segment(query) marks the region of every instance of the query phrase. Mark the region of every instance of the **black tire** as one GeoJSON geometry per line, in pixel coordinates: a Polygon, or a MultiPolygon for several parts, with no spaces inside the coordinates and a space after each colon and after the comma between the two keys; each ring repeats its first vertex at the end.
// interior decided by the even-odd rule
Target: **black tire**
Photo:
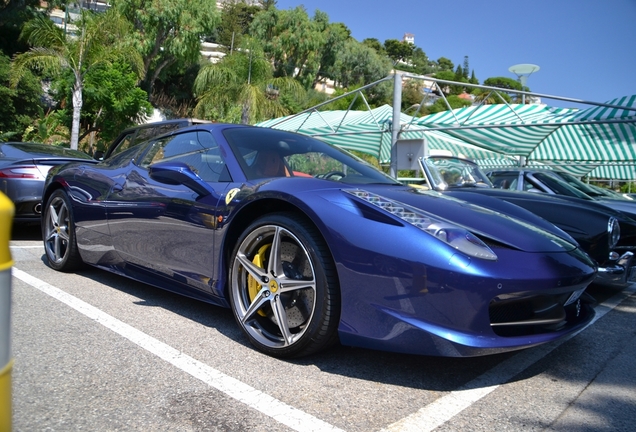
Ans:
{"type": "Polygon", "coordinates": [[[41,227],[46,257],[49,265],[54,269],[60,271],[71,271],[82,267],[83,263],[77,247],[74,220],[70,200],[66,193],[62,190],[56,190],[48,199],[43,210],[41,227]]]}
{"type": "Polygon", "coordinates": [[[238,240],[232,255],[229,270],[229,299],[236,321],[255,347],[266,354],[282,358],[305,356],[321,350],[336,342],[340,311],[340,294],[333,260],[322,238],[311,224],[294,220],[291,215],[282,213],[264,216],[247,228],[238,240]]]}

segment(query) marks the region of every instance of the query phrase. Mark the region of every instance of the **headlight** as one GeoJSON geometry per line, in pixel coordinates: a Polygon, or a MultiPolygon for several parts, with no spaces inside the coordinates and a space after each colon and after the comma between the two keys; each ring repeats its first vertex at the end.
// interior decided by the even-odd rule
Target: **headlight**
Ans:
{"type": "Polygon", "coordinates": [[[611,217],[608,222],[608,240],[610,249],[614,248],[617,244],[620,238],[620,226],[617,219],[613,217],[611,217]]]}
{"type": "Polygon", "coordinates": [[[346,190],[344,191],[359,198],[389,213],[414,226],[463,253],[472,257],[488,260],[496,260],[497,256],[486,244],[468,230],[452,224],[431,214],[409,206],[403,203],[386,198],[366,191],[358,190],[346,190]]]}

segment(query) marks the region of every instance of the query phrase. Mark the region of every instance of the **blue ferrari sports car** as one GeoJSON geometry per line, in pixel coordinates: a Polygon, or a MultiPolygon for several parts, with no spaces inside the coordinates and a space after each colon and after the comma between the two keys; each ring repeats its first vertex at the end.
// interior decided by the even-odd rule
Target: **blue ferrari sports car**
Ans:
{"type": "Polygon", "coordinates": [[[366,162],[314,138],[279,130],[231,124],[205,124],[178,130],[126,149],[109,149],[110,157],[98,163],[70,163],[50,170],[44,190],[43,237],[47,262],[55,270],[70,271],[87,264],[178,293],[230,308],[249,341],[260,351],[278,357],[296,357],[317,352],[334,343],[414,354],[449,356],[475,356],[520,349],[552,341],[584,327],[595,314],[584,291],[595,275],[595,265],[570,236],[546,221],[511,203],[498,212],[435,192],[403,185],[366,162]]]}

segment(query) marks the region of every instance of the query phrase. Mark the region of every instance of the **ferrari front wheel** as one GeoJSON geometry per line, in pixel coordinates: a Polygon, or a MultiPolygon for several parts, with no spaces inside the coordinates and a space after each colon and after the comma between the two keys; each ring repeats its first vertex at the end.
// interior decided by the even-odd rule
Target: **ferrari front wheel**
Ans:
{"type": "Polygon", "coordinates": [[[68,271],[76,269],[81,266],[82,261],[77,248],[75,233],[74,221],[70,201],[66,193],[61,190],[57,190],[49,197],[43,211],[42,220],[42,233],[46,257],[50,266],[56,270],[63,271],[68,271]]]}
{"type": "Polygon", "coordinates": [[[253,223],[240,237],[234,250],[230,266],[229,293],[231,306],[236,320],[253,345],[263,352],[278,357],[297,357],[310,354],[325,348],[336,341],[340,306],[338,285],[334,264],[325,244],[316,229],[308,223],[294,221],[290,214],[273,214],[261,218],[253,223]]]}

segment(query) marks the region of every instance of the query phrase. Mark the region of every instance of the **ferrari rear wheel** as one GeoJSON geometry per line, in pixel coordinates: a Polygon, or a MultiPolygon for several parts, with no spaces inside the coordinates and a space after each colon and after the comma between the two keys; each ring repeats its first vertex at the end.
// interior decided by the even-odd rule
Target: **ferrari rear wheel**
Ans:
{"type": "Polygon", "coordinates": [[[69,198],[65,192],[61,190],[57,190],[49,198],[44,209],[42,220],[42,232],[46,256],[50,266],[56,270],[63,271],[69,271],[79,268],[83,263],[78,251],[76,242],[74,221],[69,198]]]}
{"type": "Polygon", "coordinates": [[[230,266],[230,302],[235,318],[254,346],[267,354],[279,357],[297,357],[314,353],[336,342],[340,305],[338,285],[333,261],[321,237],[312,225],[295,221],[290,215],[281,213],[262,217],[250,226],[238,240],[230,266]]]}

